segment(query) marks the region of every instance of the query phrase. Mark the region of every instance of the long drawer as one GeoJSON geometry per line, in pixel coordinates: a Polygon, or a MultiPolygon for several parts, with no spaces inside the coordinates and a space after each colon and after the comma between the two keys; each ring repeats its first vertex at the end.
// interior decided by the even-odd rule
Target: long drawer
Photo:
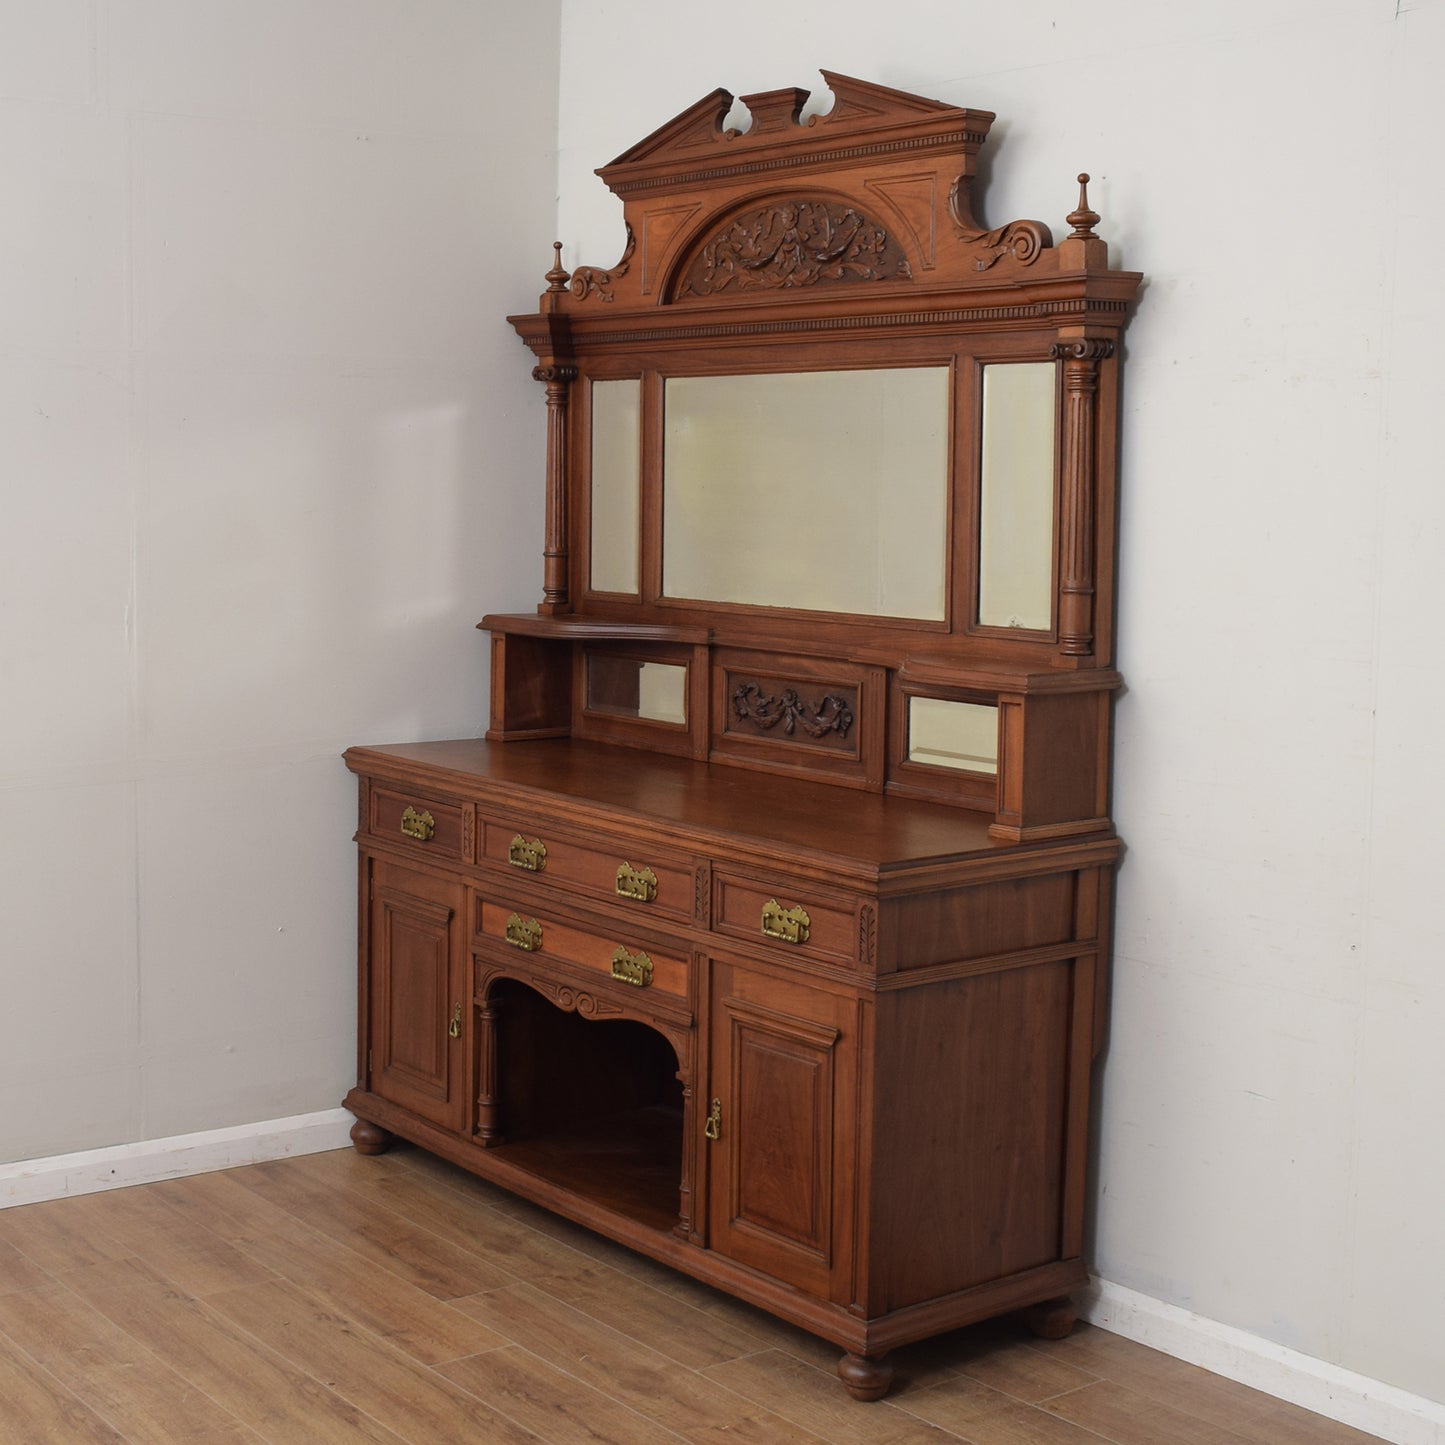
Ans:
{"type": "Polygon", "coordinates": [[[658,947],[651,940],[640,940],[622,926],[604,931],[594,931],[545,911],[538,911],[477,897],[474,909],[474,935],[528,953],[537,959],[563,962],[641,989],[651,989],[685,1000],[688,996],[688,958],[682,951],[658,947]]]}
{"type": "Polygon", "coordinates": [[[698,859],[624,835],[602,834],[586,839],[538,824],[521,814],[498,816],[484,814],[479,817],[478,861],[533,877],[565,891],[569,896],[590,898],[635,912],[640,922],[650,918],[689,924],[695,915],[698,859]]]}

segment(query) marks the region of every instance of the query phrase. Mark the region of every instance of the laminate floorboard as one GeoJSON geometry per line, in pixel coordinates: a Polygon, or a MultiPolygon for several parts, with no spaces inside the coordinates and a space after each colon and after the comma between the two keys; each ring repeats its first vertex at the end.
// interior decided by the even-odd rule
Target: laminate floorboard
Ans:
{"type": "Polygon", "coordinates": [[[1368,1445],[1374,1438],[1100,1330],[1081,1325],[1063,1342],[1038,1341],[1013,1320],[989,1322],[895,1352],[895,1388],[878,1404],[851,1402],[833,1375],[839,1351],[818,1339],[529,1205],[422,1152],[401,1146],[378,1158],[339,1151],[0,1211],[0,1445],[246,1445],[367,1441],[455,1445],[978,1445],[1368,1445]]]}

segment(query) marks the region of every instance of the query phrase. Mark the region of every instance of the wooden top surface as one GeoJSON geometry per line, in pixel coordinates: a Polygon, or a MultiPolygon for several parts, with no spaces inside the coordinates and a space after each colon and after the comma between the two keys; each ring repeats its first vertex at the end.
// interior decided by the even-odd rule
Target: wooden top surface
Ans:
{"type": "Polygon", "coordinates": [[[735,849],[740,840],[753,840],[771,852],[834,859],[851,872],[885,871],[982,855],[1015,857],[1022,852],[1103,845],[1112,855],[1120,846],[1113,834],[1096,834],[1045,844],[1019,845],[990,839],[988,817],[948,806],[629,749],[565,739],[488,743],[480,738],[352,748],[345,755],[353,772],[404,778],[443,791],[481,797],[495,790],[498,804],[516,801],[518,793],[536,793],[539,802],[560,800],[587,813],[600,809],[635,827],[639,817],[666,828],[710,835],[735,849]]]}

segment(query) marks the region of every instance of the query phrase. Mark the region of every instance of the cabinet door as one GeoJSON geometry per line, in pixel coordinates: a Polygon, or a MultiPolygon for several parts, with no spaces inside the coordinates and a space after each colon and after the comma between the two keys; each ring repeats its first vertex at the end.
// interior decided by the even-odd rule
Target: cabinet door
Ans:
{"type": "Polygon", "coordinates": [[[460,1130],[464,1122],[464,1062],[470,1023],[465,1005],[462,936],[462,886],[385,860],[372,860],[369,915],[370,1088],[373,1092],[438,1124],[460,1130]]]}
{"type": "Polygon", "coordinates": [[[715,1121],[709,1130],[709,1245],[717,1251],[824,1298],[844,1291],[852,1248],[850,1182],[854,1178],[856,1073],[855,1000],[777,977],[771,972],[717,961],[713,967],[710,1033],[710,1089],[705,1099],[715,1121]]]}

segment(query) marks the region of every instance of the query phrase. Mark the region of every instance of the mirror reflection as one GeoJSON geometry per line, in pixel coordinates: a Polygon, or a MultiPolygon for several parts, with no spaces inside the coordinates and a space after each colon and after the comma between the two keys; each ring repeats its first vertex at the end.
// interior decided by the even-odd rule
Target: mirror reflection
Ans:
{"type": "Polygon", "coordinates": [[[908,762],[996,775],[998,762],[998,711],[997,706],[915,696],[909,699],[908,728],[908,762]]]}
{"type": "Polygon", "coordinates": [[[951,370],[947,366],[823,372],[668,378],[665,384],[663,515],[664,591],[668,597],[866,615],[940,621],[945,618],[951,370]]]}
{"type": "Polygon", "coordinates": [[[686,709],[687,666],[645,661],[634,658],[594,652],[587,657],[587,708],[591,711],[646,720],[686,725],[686,709]]]}
{"type": "Polygon", "coordinates": [[[990,364],[983,368],[982,444],[979,555],[979,621],[981,625],[1047,631],[1052,623],[1054,534],[1055,408],[1056,365],[1051,362],[990,364]]]}
{"type": "Polygon", "coordinates": [[[639,591],[639,529],[640,383],[639,379],[595,381],[591,388],[591,590],[635,594],[639,591]]]}

